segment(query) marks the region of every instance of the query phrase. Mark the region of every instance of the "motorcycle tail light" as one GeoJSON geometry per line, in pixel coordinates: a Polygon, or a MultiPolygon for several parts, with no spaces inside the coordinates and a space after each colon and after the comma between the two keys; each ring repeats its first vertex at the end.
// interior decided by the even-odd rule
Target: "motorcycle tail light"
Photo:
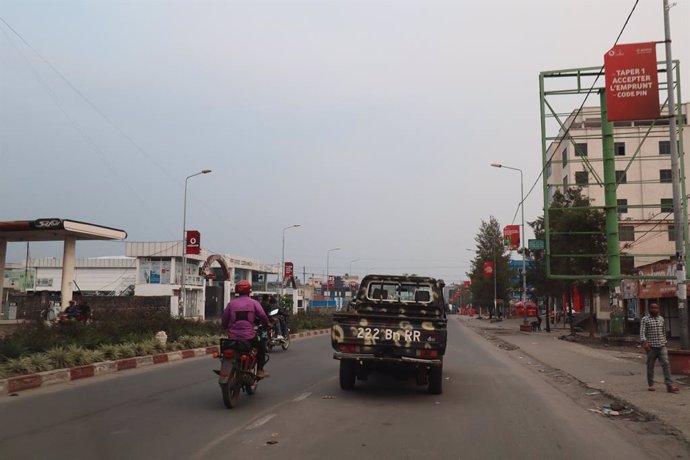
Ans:
{"type": "Polygon", "coordinates": [[[235,351],[233,350],[224,350],[223,353],[223,357],[227,359],[233,359],[235,356],[235,351]]]}
{"type": "Polygon", "coordinates": [[[243,354],[242,356],[241,354],[241,360],[242,362],[246,362],[248,358],[248,356],[243,354]]]}

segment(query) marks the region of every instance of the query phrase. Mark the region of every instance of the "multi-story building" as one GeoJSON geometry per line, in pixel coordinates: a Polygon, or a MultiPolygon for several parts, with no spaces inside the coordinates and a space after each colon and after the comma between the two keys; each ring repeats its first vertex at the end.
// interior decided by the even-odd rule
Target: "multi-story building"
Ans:
{"type": "MultiPolygon", "coordinates": [[[[621,251],[621,267],[624,273],[638,275],[661,274],[672,275],[676,272],[670,258],[675,254],[675,231],[673,219],[673,198],[668,117],[655,120],[614,121],[614,151],[620,247],[621,251]]],[[[581,187],[584,195],[590,197],[594,206],[605,206],[605,192],[603,184],[603,156],[600,107],[589,107],[570,115],[547,151],[547,163],[544,170],[547,182],[547,201],[551,204],[555,192],[572,187],[581,187]]],[[[660,289],[671,282],[626,280],[622,283],[621,294],[627,317],[634,324],[646,310],[643,306],[653,301],[662,305],[662,313],[668,320],[672,337],[678,334],[679,315],[674,290],[660,289]]],[[[682,103],[682,128],[679,140],[679,152],[690,147],[690,130],[688,126],[689,103],[682,103]]],[[[593,299],[598,320],[608,321],[611,311],[608,296],[602,292],[593,299]]],[[[573,287],[573,293],[564,294],[564,306],[577,296],[579,290],[573,287]]],[[[589,312],[586,298],[581,308],[589,312]]]]}
{"type": "MultiPolygon", "coordinates": [[[[671,163],[668,119],[614,122],[614,147],[616,170],[619,223],[619,236],[622,252],[630,254],[650,254],[636,256],[628,262],[638,267],[666,258],[658,254],[674,254],[673,200],[671,177],[671,163]]],[[[547,152],[548,161],[545,169],[548,185],[548,199],[550,203],[556,190],[563,190],[569,187],[581,187],[584,195],[590,196],[595,206],[604,206],[604,187],[596,178],[603,180],[603,155],[601,129],[601,115],[599,107],[590,107],[570,115],[564,125],[568,130],[568,137],[563,138],[565,132],[562,128],[558,136],[561,140],[552,142],[547,152]]],[[[688,111],[690,104],[684,102],[682,106],[683,120],[682,138],[678,143],[687,149],[690,144],[690,130],[688,126],[688,111]]]]}

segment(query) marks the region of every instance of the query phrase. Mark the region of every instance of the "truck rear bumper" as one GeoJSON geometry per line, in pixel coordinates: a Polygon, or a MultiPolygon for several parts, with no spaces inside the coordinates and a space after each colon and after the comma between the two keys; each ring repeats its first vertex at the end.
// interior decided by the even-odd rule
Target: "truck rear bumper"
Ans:
{"type": "Polygon", "coordinates": [[[334,359],[340,360],[344,359],[361,361],[386,362],[394,363],[399,362],[429,365],[442,365],[442,359],[425,359],[402,356],[403,357],[382,357],[371,354],[359,354],[336,352],[333,354],[334,359]]]}

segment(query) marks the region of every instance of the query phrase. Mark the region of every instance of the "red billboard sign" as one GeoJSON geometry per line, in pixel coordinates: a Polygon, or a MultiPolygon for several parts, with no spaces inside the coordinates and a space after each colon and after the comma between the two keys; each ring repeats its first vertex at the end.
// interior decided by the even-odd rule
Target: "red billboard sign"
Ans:
{"type": "Polygon", "coordinates": [[[286,280],[290,278],[294,275],[294,266],[292,262],[285,262],[284,267],[284,280],[286,280]]]}
{"type": "Polygon", "coordinates": [[[186,233],[186,243],[185,254],[193,254],[195,255],[200,254],[200,232],[195,230],[187,230],[186,233]]]}
{"type": "Polygon", "coordinates": [[[485,278],[492,278],[494,275],[494,266],[493,262],[489,261],[483,263],[483,274],[485,278]]]}
{"type": "Polygon", "coordinates": [[[504,227],[503,233],[504,241],[504,246],[511,250],[520,248],[520,225],[508,225],[504,227]]]}
{"type": "Polygon", "coordinates": [[[656,46],[654,42],[640,43],[617,45],[605,54],[606,99],[609,121],[621,121],[658,118],[660,114],[656,51],[656,46]]]}
{"type": "Polygon", "coordinates": [[[471,284],[471,282],[469,281],[464,281],[463,284],[463,288],[467,289],[470,288],[471,284]]]}

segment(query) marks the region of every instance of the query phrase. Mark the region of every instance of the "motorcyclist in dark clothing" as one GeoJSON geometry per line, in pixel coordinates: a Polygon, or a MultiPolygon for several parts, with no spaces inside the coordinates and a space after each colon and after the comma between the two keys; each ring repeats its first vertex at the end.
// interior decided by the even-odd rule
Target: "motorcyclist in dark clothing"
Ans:
{"type": "Polygon", "coordinates": [[[269,301],[269,311],[276,309],[280,310],[277,316],[278,321],[279,325],[278,338],[284,338],[287,334],[286,314],[284,310],[278,306],[277,300],[275,297],[271,297],[269,301]]]}

